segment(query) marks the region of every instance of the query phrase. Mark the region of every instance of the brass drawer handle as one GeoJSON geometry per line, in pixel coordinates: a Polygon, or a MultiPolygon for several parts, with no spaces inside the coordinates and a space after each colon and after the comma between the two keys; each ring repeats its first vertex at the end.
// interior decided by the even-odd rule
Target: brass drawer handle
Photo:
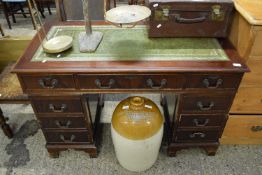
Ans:
{"type": "Polygon", "coordinates": [[[217,79],[215,84],[213,85],[211,85],[210,79],[216,79],[214,78],[205,78],[203,81],[203,83],[206,88],[213,89],[217,88],[222,85],[223,81],[221,78],[217,79]]]}
{"type": "Polygon", "coordinates": [[[69,128],[70,124],[71,126],[71,122],[69,119],[67,122],[63,123],[61,121],[55,120],[55,124],[60,128],[69,128]]]}
{"type": "Polygon", "coordinates": [[[60,112],[64,112],[66,110],[67,106],[66,104],[62,104],[59,108],[54,106],[53,104],[49,104],[49,109],[53,112],[59,113],[60,112]]]}
{"type": "Polygon", "coordinates": [[[214,102],[210,102],[209,105],[206,106],[204,105],[203,104],[200,100],[198,103],[197,101],[197,105],[201,111],[205,111],[213,109],[211,108],[214,107],[214,102]]]}
{"type": "Polygon", "coordinates": [[[111,87],[115,84],[115,80],[114,79],[110,79],[108,85],[107,86],[103,86],[100,80],[98,79],[96,79],[95,82],[96,86],[101,89],[108,89],[113,88],[111,87]]]}
{"type": "Polygon", "coordinates": [[[75,135],[70,135],[72,136],[68,139],[66,139],[64,135],[60,135],[60,138],[63,142],[68,143],[69,142],[73,142],[75,139],[76,138],[75,135]]]}
{"type": "Polygon", "coordinates": [[[54,78],[50,77],[47,77],[39,79],[39,84],[42,88],[47,89],[51,89],[55,88],[58,84],[58,80],[54,78]],[[49,82],[51,83],[48,83],[49,82]]]}
{"type": "Polygon", "coordinates": [[[166,79],[162,79],[159,86],[155,85],[154,84],[153,80],[151,79],[149,79],[146,81],[147,85],[148,86],[153,89],[159,89],[164,88],[165,85],[166,87],[167,81],[166,79]]]}
{"type": "Polygon", "coordinates": [[[209,122],[209,119],[205,119],[204,122],[200,123],[201,122],[197,119],[193,119],[193,121],[195,124],[195,126],[200,127],[206,126],[209,122]]]}
{"type": "Polygon", "coordinates": [[[251,129],[251,131],[256,132],[262,131],[262,126],[252,126],[251,129]]]}
{"type": "Polygon", "coordinates": [[[201,138],[205,138],[206,134],[201,132],[195,132],[197,133],[190,134],[189,137],[192,138],[200,137],[201,138]]]}

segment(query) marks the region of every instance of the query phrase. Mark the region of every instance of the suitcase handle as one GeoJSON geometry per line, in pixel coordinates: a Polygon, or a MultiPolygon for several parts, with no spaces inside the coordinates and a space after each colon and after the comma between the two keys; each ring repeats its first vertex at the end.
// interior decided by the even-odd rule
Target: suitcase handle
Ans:
{"type": "Polygon", "coordinates": [[[175,17],[176,22],[181,23],[199,23],[205,21],[207,19],[206,16],[203,16],[195,18],[184,18],[182,17],[178,14],[176,14],[175,17]]]}

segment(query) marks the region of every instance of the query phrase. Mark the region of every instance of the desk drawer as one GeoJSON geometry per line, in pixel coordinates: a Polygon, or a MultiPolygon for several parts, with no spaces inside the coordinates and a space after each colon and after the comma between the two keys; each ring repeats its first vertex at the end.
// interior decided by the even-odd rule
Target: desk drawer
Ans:
{"type": "Polygon", "coordinates": [[[192,95],[184,96],[183,99],[181,109],[182,113],[195,113],[193,112],[202,113],[210,113],[219,112],[228,113],[230,107],[232,102],[233,95],[231,94],[227,94],[219,96],[213,95],[203,94],[201,95],[192,95]]]}
{"type": "Polygon", "coordinates": [[[221,139],[222,144],[258,144],[262,145],[262,115],[229,115],[229,119],[228,120],[221,139]]]}
{"type": "Polygon", "coordinates": [[[84,130],[76,130],[72,131],[44,131],[45,136],[48,143],[52,143],[67,144],[76,144],[81,142],[84,143],[90,143],[89,134],[88,130],[82,131],[84,130]]]}
{"type": "Polygon", "coordinates": [[[182,75],[78,75],[77,78],[77,83],[80,89],[101,89],[99,90],[108,89],[131,89],[129,88],[136,89],[149,89],[153,90],[162,89],[182,89],[185,83],[185,77],[182,75]]]}
{"type": "Polygon", "coordinates": [[[218,141],[219,137],[221,132],[217,130],[199,130],[197,131],[179,131],[176,133],[175,142],[209,142],[218,141]]]}
{"type": "Polygon", "coordinates": [[[45,114],[38,114],[37,116],[41,123],[42,128],[47,129],[86,129],[87,127],[87,122],[84,117],[83,114],[76,115],[70,114],[71,115],[59,114],[48,114],[48,116],[47,118],[45,114]]]}
{"type": "Polygon", "coordinates": [[[251,87],[252,88],[246,87],[240,87],[238,91],[234,100],[234,102],[231,108],[230,113],[241,114],[262,114],[262,87],[255,88],[251,87]]]}
{"type": "Polygon", "coordinates": [[[35,98],[31,100],[32,105],[35,111],[35,112],[40,113],[81,113],[83,112],[82,105],[80,99],[70,98],[61,99],[63,98],[48,97],[51,99],[41,97],[37,98],[38,97],[33,97],[35,98]]]}
{"type": "Polygon", "coordinates": [[[21,74],[20,79],[24,88],[24,90],[37,89],[44,89],[48,90],[59,89],[74,89],[75,87],[74,79],[72,75],[31,75],[22,75],[21,74]]]}
{"type": "Polygon", "coordinates": [[[205,127],[221,127],[221,126],[224,122],[226,118],[226,116],[224,115],[214,115],[210,114],[206,115],[207,114],[197,115],[190,115],[182,114],[179,119],[179,127],[196,127],[200,128],[205,127]]]}
{"type": "Polygon", "coordinates": [[[249,57],[248,61],[247,62],[249,69],[250,67],[251,72],[247,73],[243,76],[243,79],[241,83],[241,87],[251,87],[258,88],[258,87],[262,88],[262,71],[261,66],[262,68],[262,56],[258,57],[249,57]]]}
{"type": "Polygon", "coordinates": [[[238,88],[239,85],[242,77],[242,74],[235,75],[229,74],[198,74],[196,75],[190,75],[187,80],[188,80],[187,83],[186,88],[200,88],[213,89],[232,88],[238,88]]]}

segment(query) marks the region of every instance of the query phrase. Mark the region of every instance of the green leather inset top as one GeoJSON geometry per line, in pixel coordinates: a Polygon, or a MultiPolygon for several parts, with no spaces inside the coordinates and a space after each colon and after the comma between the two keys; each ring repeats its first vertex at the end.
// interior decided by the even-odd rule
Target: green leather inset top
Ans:
{"type": "Polygon", "coordinates": [[[168,61],[181,61],[228,61],[228,58],[216,39],[212,38],[148,38],[146,26],[137,26],[134,28],[118,28],[113,26],[105,25],[103,26],[93,26],[93,31],[100,31],[104,33],[104,37],[95,53],[82,53],[79,51],[78,40],[78,34],[82,31],[84,31],[84,27],[78,26],[56,26],[52,27],[48,34],[48,37],[63,35],[68,35],[73,37],[74,41],[72,48],[59,54],[50,54],[44,53],[42,48],[40,46],[31,61],[104,61],[168,61]]]}

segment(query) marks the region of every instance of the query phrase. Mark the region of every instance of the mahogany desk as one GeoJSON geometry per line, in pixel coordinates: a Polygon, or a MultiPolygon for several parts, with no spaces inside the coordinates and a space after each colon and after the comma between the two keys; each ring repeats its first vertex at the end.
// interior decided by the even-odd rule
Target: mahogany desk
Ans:
{"type": "MultiPolygon", "coordinates": [[[[36,35],[33,40],[17,63],[13,71],[17,74],[24,92],[29,95],[35,114],[41,125],[46,141],[46,147],[51,157],[59,157],[59,152],[70,148],[85,151],[92,157],[96,157],[98,152],[97,145],[101,132],[99,128],[100,116],[103,105],[103,94],[116,93],[161,93],[161,104],[163,108],[165,119],[165,134],[168,139],[168,155],[174,156],[179,149],[196,146],[205,148],[209,155],[214,155],[219,145],[219,141],[228,117],[228,113],[242,77],[248,69],[232,46],[227,40],[203,39],[161,39],[148,39],[145,29],[141,30],[129,29],[130,34],[124,36],[125,29],[117,29],[116,37],[110,37],[114,34],[106,29],[102,29],[104,33],[104,38],[97,51],[101,55],[94,59],[88,59],[89,55],[69,54],[77,51],[74,44],[73,49],[49,59],[47,58],[52,56],[39,52],[40,41],[36,35]],[[177,102],[173,108],[174,114],[170,115],[165,93],[176,94],[177,102]],[[98,94],[98,100],[95,118],[91,116],[89,103],[92,94],[98,94]],[[68,56],[70,60],[64,60],[63,54],[68,56]],[[115,39],[121,42],[114,45],[115,39]],[[142,55],[148,59],[141,59],[142,55]]],[[[84,24],[80,22],[69,22],[65,23],[48,24],[44,26],[49,31],[52,25],[58,25],[67,26],[76,29],[84,24]]],[[[98,22],[98,26],[104,23],[98,22]]]]}

